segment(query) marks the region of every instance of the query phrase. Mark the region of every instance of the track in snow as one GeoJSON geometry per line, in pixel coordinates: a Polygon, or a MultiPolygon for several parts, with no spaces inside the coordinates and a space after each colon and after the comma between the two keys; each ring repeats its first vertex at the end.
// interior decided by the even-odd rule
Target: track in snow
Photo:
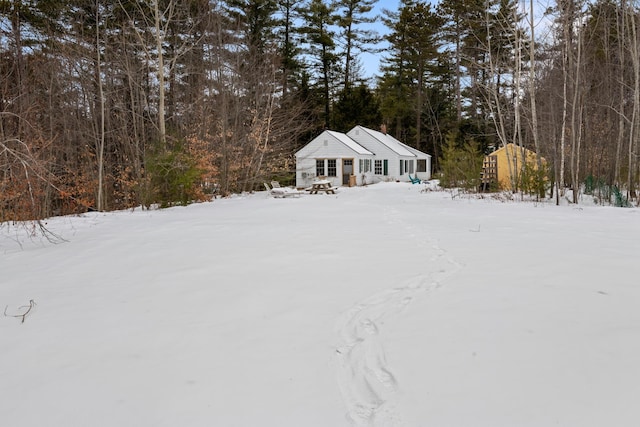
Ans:
{"type": "Polygon", "coordinates": [[[347,410],[347,417],[353,426],[364,427],[384,426],[389,427],[402,425],[401,418],[395,407],[393,398],[398,386],[396,379],[387,364],[384,348],[379,335],[379,329],[385,320],[399,314],[420,294],[439,288],[445,279],[459,270],[462,266],[447,255],[446,251],[439,247],[436,241],[428,238],[420,238],[413,226],[400,220],[398,210],[390,210],[386,216],[387,221],[404,227],[422,248],[429,249],[432,255],[426,266],[428,271],[398,287],[386,290],[367,298],[354,306],[341,315],[336,324],[340,340],[335,349],[337,379],[347,410]]]}

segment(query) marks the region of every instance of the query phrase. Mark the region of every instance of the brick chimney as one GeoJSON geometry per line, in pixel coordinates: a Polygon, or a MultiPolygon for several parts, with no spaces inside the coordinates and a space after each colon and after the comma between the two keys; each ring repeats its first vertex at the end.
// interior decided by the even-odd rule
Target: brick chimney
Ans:
{"type": "Polygon", "coordinates": [[[387,133],[387,129],[385,124],[382,124],[380,128],[380,131],[384,134],[386,135],[387,133]]]}

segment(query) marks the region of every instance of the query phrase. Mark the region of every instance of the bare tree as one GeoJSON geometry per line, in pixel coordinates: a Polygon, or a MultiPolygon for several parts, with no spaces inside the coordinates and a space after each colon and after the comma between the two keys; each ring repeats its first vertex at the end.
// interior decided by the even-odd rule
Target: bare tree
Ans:
{"type": "MultiPolygon", "coordinates": [[[[143,2],[136,2],[138,14],[142,19],[146,28],[152,30],[152,44],[148,44],[143,37],[143,33],[135,27],[133,32],[138,38],[139,45],[144,51],[149,62],[155,64],[157,84],[157,120],[158,138],[162,148],[166,147],[167,142],[166,119],[166,100],[167,70],[172,74],[179,56],[184,54],[190,48],[185,44],[173,47],[173,56],[166,58],[165,42],[172,21],[176,16],[176,0],[168,0],[164,9],[160,4],[160,0],[153,0],[150,5],[150,10],[146,10],[147,4],[143,2]]],[[[118,0],[121,9],[128,16],[131,23],[136,22],[130,14],[128,9],[122,0],[118,0]]]]}
{"type": "Polygon", "coordinates": [[[618,36],[620,39],[618,52],[619,62],[619,74],[618,78],[619,82],[619,101],[617,115],[618,113],[618,132],[616,140],[616,148],[614,168],[614,183],[618,185],[621,181],[622,148],[624,143],[625,119],[625,96],[626,90],[625,86],[626,50],[625,46],[626,18],[626,0],[622,0],[619,8],[616,8],[616,27],[618,36]]]}
{"type": "Polygon", "coordinates": [[[631,16],[629,20],[630,32],[630,54],[633,71],[633,105],[631,119],[629,136],[628,155],[627,190],[626,188],[627,200],[631,200],[634,195],[635,184],[634,179],[634,173],[637,162],[637,149],[640,138],[640,44],[638,40],[637,21],[637,16],[631,16]]]}
{"type": "Polygon", "coordinates": [[[532,137],[538,161],[538,168],[542,168],[541,161],[541,151],[538,128],[538,121],[536,97],[537,88],[536,87],[536,46],[535,29],[534,0],[530,0],[529,5],[529,28],[530,32],[529,49],[529,94],[531,113],[530,111],[532,137]]]}
{"type": "MultiPolygon", "coordinates": [[[[579,173],[583,124],[582,120],[583,116],[582,84],[581,80],[583,72],[582,68],[583,32],[579,30],[577,36],[577,43],[574,69],[570,66],[570,72],[574,75],[572,87],[571,118],[571,156],[570,160],[571,180],[573,191],[573,203],[578,203],[578,199],[580,187],[579,173]]],[[[573,53],[569,58],[573,58],[573,53]]]]}
{"type": "MultiPolygon", "coordinates": [[[[105,108],[105,97],[103,85],[101,49],[100,26],[96,25],[95,33],[96,71],[96,78],[98,89],[98,95],[99,111],[97,111],[100,120],[98,128],[97,143],[97,159],[98,177],[97,200],[96,207],[98,211],[104,210],[104,161],[105,139],[105,117],[106,113],[105,108]]],[[[100,5],[99,0],[96,0],[95,4],[96,18],[96,22],[101,22],[100,15],[100,5]]]]}

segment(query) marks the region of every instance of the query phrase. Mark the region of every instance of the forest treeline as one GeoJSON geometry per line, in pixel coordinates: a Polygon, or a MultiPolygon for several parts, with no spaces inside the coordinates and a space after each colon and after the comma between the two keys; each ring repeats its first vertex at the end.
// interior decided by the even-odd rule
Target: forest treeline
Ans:
{"type": "Polygon", "coordinates": [[[534,4],[507,0],[442,0],[438,3],[403,0],[397,10],[373,15],[374,0],[51,0],[0,0],[0,221],[34,219],[89,210],[111,210],[151,204],[171,205],[209,198],[215,192],[222,194],[253,190],[269,179],[291,180],[295,167],[293,153],[326,128],[345,132],[357,124],[377,128],[383,124],[397,139],[433,155],[435,172],[439,171],[443,152],[472,145],[482,154],[510,142],[543,155],[556,196],[568,188],[581,188],[587,183],[618,188],[630,200],[635,199],[639,176],[640,134],[640,36],[638,4],[631,0],[558,0],[548,11],[533,10],[534,4]],[[366,52],[380,56],[382,66],[375,81],[364,79],[361,57],[366,52]],[[383,38],[374,29],[376,20],[388,28],[383,38]]]}

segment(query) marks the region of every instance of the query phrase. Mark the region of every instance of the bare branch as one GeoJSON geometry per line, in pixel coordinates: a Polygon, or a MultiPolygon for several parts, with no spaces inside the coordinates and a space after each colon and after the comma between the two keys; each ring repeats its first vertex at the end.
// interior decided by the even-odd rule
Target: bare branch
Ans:
{"type": "Polygon", "coordinates": [[[19,314],[7,314],[8,306],[5,307],[4,314],[5,317],[10,317],[21,318],[21,324],[25,322],[26,317],[32,310],[35,306],[36,304],[35,302],[32,298],[29,302],[29,305],[22,306],[17,309],[20,310],[27,310],[23,313],[19,314]]]}

